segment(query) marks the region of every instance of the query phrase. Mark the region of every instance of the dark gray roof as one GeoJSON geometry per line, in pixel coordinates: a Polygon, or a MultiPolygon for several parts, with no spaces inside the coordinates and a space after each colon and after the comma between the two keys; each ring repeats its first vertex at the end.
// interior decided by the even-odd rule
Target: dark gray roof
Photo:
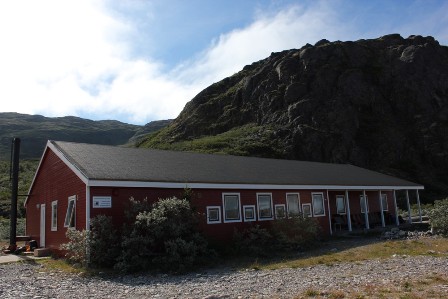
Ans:
{"type": "Polygon", "coordinates": [[[300,185],[373,186],[403,186],[416,187],[420,185],[401,179],[347,164],[335,164],[289,160],[271,159],[222,155],[217,155],[148,149],[130,148],[111,146],[54,141],[50,141],[66,158],[70,162],[84,174],[86,178],[93,180],[129,181],[152,182],[191,183],[232,184],[300,185]]]}

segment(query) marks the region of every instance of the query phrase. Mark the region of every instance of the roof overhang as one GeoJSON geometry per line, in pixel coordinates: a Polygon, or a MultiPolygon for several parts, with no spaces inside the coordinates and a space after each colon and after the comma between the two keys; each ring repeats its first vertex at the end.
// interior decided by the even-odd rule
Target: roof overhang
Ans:
{"type": "Polygon", "coordinates": [[[133,181],[89,180],[87,184],[91,187],[118,187],[141,188],[170,188],[177,189],[186,187],[196,189],[243,189],[247,190],[254,189],[259,189],[281,190],[285,189],[294,190],[421,190],[425,187],[417,185],[411,186],[357,186],[325,185],[283,185],[261,184],[234,184],[212,183],[164,182],[151,182],[133,181]]]}

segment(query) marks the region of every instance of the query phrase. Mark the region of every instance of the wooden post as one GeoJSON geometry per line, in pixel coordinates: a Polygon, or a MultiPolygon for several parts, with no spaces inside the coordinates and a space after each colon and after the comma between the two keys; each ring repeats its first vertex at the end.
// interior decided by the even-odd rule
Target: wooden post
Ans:
{"type": "Polygon", "coordinates": [[[416,189],[417,205],[418,205],[419,215],[420,223],[422,223],[422,214],[419,195],[419,191],[420,190],[416,189]]]}
{"type": "Polygon", "coordinates": [[[406,191],[406,198],[407,202],[408,216],[408,221],[410,225],[412,223],[411,210],[409,198],[409,193],[407,189],[406,191]]]}
{"type": "Polygon", "coordinates": [[[348,225],[348,229],[351,233],[352,229],[351,216],[350,207],[350,203],[348,190],[345,190],[345,194],[347,209],[347,217],[348,225]]]}
{"type": "Polygon", "coordinates": [[[382,204],[382,199],[381,190],[378,191],[380,205],[381,213],[382,228],[383,227],[385,227],[384,210],[383,203],[382,204]]]}
{"type": "Polygon", "coordinates": [[[395,211],[395,215],[396,225],[399,226],[399,219],[398,210],[396,198],[396,190],[393,190],[394,205],[395,211]]]}
{"type": "Polygon", "coordinates": [[[363,200],[365,205],[365,209],[364,213],[365,212],[364,216],[365,220],[365,225],[366,229],[370,229],[368,213],[368,202],[366,196],[365,190],[363,190],[363,200]]]}

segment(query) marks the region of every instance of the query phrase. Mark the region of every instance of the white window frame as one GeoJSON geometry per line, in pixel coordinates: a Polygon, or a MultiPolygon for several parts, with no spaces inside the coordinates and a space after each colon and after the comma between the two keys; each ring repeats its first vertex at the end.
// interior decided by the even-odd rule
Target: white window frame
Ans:
{"type": "Polygon", "coordinates": [[[275,218],[278,219],[282,219],[286,218],[286,205],[284,204],[275,204],[274,208],[275,214],[275,218]],[[279,209],[277,208],[283,209],[283,216],[279,216],[278,214],[279,214],[277,209],[279,209]]]}
{"type": "Polygon", "coordinates": [[[311,203],[303,203],[302,206],[302,212],[304,217],[312,217],[312,208],[311,203]],[[308,210],[309,212],[306,216],[305,211],[306,211],[308,210]]]}
{"type": "Polygon", "coordinates": [[[387,194],[381,194],[382,205],[383,207],[383,211],[388,211],[388,205],[387,194]]]}
{"type": "Polygon", "coordinates": [[[58,201],[56,200],[54,201],[52,201],[51,206],[51,231],[57,231],[57,215],[58,209],[57,211],[58,201]]]}
{"type": "Polygon", "coordinates": [[[75,195],[68,197],[68,202],[66,215],[64,223],[64,227],[76,227],[76,195],[75,195]],[[69,215],[69,213],[71,202],[73,202],[73,206],[71,211],[69,215]],[[74,221],[73,226],[70,226],[72,216],[74,218],[73,223],[74,221]]]}
{"type": "Polygon", "coordinates": [[[312,194],[311,192],[312,198],[312,209],[313,217],[321,217],[326,216],[325,207],[325,200],[324,193],[322,192],[313,192],[312,194]],[[315,211],[315,200],[314,196],[316,195],[320,195],[322,198],[322,209],[323,213],[321,214],[316,214],[315,211]]]}
{"type": "Polygon", "coordinates": [[[258,216],[258,220],[261,221],[273,220],[274,218],[274,209],[273,202],[272,193],[258,193],[256,194],[257,198],[257,206],[258,216]],[[269,217],[261,217],[260,202],[259,197],[262,196],[269,196],[270,198],[270,202],[271,216],[269,217]]]}
{"type": "Polygon", "coordinates": [[[290,210],[290,204],[288,200],[288,195],[297,195],[298,203],[298,214],[300,214],[302,210],[301,211],[300,197],[300,193],[286,193],[286,199],[287,211],[287,215],[289,216],[291,215],[290,210]]]}
{"type": "Polygon", "coordinates": [[[223,215],[224,223],[242,222],[241,211],[241,202],[240,193],[224,193],[222,194],[223,210],[223,215]],[[238,219],[227,219],[226,210],[226,204],[225,197],[227,196],[237,196],[238,200],[238,219]]]}
{"type": "MultiPolygon", "coordinates": [[[[361,193],[360,198],[360,206],[361,214],[363,214],[366,212],[364,211],[363,210],[363,196],[361,193]]],[[[369,213],[369,209],[368,196],[366,195],[365,205],[367,209],[367,213],[369,213]]]]}
{"type": "Polygon", "coordinates": [[[256,210],[255,205],[244,205],[243,208],[244,221],[247,222],[257,221],[256,220],[256,210]],[[246,209],[248,210],[252,210],[253,216],[253,218],[250,218],[246,217],[246,209]]]}
{"type": "Polygon", "coordinates": [[[336,195],[336,210],[337,214],[341,215],[345,215],[346,213],[346,203],[345,196],[343,195],[336,195]],[[343,209],[344,207],[343,211],[340,211],[339,207],[339,203],[338,199],[341,199],[342,198],[343,209]]]}
{"type": "Polygon", "coordinates": [[[206,207],[207,215],[207,224],[214,224],[221,223],[221,207],[219,206],[208,206],[206,207]],[[218,219],[216,220],[210,220],[210,211],[212,210],[218,210],[218,219]]]}

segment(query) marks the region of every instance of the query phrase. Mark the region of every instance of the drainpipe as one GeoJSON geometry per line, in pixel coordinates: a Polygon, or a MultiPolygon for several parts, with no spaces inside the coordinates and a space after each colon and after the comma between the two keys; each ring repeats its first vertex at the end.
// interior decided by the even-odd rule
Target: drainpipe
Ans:
{"type": "Polygon", "coordinates": [[[18,186],[19,163],[20,147],[20,138],[14,138],[12,141],[11,161],[12,165],[11,172],[11,199],[10,222],[10,244],[9,248],[11,251],[15,250],[17,246],[16,243],[16,236],[17,214],[17,208],[18,186]]]}

